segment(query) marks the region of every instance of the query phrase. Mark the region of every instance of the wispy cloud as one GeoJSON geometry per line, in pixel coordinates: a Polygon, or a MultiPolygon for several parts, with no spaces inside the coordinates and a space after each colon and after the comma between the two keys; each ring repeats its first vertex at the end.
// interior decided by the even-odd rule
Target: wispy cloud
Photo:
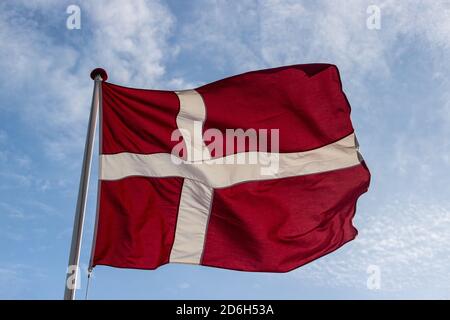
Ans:
{"type": "Polygon", "coordinates": [[[380,267],[381,275],[381,291],[393,291],[417,289],[443,289],[450,290],[450,276],[448,269],[450,262],[450,249],[448,245],[450,241],[450,203],[445,206],[431,203],[425,204],[414,201],[396,201],[372,211],[366,212],[362,221],[358,220],[362,225],[359,229],[359,236],[339,253],[330,255],[307,266],[294,274],[300,278],[313,280],[317,284],[329,286],[365,289],[368,275],[366,272],[369,265],[375,265],[380,267]]]}
{"type": "Polygon", "coordinates": [[[14,203],[9,203],[5,201],[0,201],[0,216],[15,219],[25,220],[26,219],[39,219],[37,218],[45,219],[49,217],[60,217],[63,215],[54,208],[54,207],[46,203],[33,199],[26,199],[21,201],[18,204],[14,203]]]}
{"type": "Polygon", "coordinates": [[[30,187],[32,183],[32,179],[31,175],[26,175],[10,172],[0,172],[0,175],[2,182],[0,186],[0,189],[12,189],[17,188],[30,187]]]}
{"type": "Polygon", "coordinates": [[[111,70],[111,80],[130,85],[155,86],[165,74],[164,63],[175,50],[169,50],[167,40],[170,35],[174,19],[170,12],[158,1],[148,1],[140,0],[127,2],[115,0],[116,1],[85,1],[80,4],[84,26],[90,32],[85,32],[81,42],[79,36],[80,31],[65,30],[65,8],[62,3],[54,1],[41,1],[31,4],[27,1],[16,2],[14,6],[7,3],[1,3],[0,24],[0,54],[3,58],[0,63],[2,83],[1,89],[5,94],[12,89],[27,93],[14,98],[15,106],[2,105],[1,108],[15,109],[41,135],[46,147],[47,155],[54,159],[64,159],[68,155],[79,151],[83,144],[84,129],[87,123],[92,87],[92,82],[89,78],[89,73],[95,66],[102,66],[111,70]],[[48,21],[44,20],[50,11],[53,18],[48,21]],[[54,28],[60,29],[55,37],[54,28]],[[27,20],[30,15],[34,18],[27,20]],[[20,110],[16,109],[19,104],[20,110]]]}
{"type": "Polygon", "coordinates": [[[3,224],[0,228],[0,236],[3,240],[4,243],[6,241],[10,245],[11,245],[15,242],[22,242],[27,239],[26,235],[24,234],[23,230],[19,230],[11,225],[7,225],[3,224]]]}
{"type": "Polygon", "coordinates": [[[219,62],[219,66],[226,65],[235,69],[244,69],[305,62],[329,61],[339,65],[347,74],[365,76],[369,73],[380,76],[386,76],[390,68],[400,53],[405,53],[399,45],[402,36],[429,43],[448,50],[450,41],[449,4],[438,0],[431,5],[418,1],[396,1],[386,0],[380,1],[352,0],[344,2],[332,1],[301,2],[293,0],[284,1],[274,0],[260,2],[255,0],[243,1],[237,4],[222,0],[212,2],[202,0],[193,15],[193,23],[184,26],[184,35],[188,41],[183,42],[183,48],[190,50],[204,49],[197,52],[202,58],[219,62]],[[368,6],[374,4],[380,6],[382,17],[382,29],[378,31],[369,30],[366,25],[368,6]]]}
{"type": "Polygon", "coordinates": [[[1,216],[3,217],[7,216],[8,218],[19,219],[24,219],[26,216],[23,211],[22,208],[17,207],[5,202],[0,202],[0,208],[1,216]]]}
{"type": "Polygon", "coordinates": [[[37,292],[33,292],[37,288],[36,283],[38,281],[47,278],[46,274],[37,268],[32,266],[19,263],[12,264],[10,263],[0,263],[0,299],[19,299],[26,293],[31,293],[35,297],[37,292]]]}

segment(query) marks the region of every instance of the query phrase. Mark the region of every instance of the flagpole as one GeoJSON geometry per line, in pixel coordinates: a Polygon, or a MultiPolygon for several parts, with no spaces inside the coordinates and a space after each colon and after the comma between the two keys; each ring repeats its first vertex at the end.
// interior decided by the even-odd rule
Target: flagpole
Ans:
{"type": "Polygon", "coordinates": [[[73,229],[71,246],[68,265],[67,274],[65,285],[64,300],[75,300],[75,292],[76,292],[79,274],[79,262],[86,205],[93,150],[97,120],[99,111],[101,87],[101,82],[107,80],[107,74],[105,70],[98,68],[92,71],[90,75],[94,82],[94,87],[88,126],[82,166],[74,223],[73,229]]]}

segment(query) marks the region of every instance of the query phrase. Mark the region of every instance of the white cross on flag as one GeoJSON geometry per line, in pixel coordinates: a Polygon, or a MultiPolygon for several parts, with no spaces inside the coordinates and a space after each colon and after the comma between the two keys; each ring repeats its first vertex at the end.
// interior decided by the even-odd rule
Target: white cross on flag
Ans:
{"type": "Polygon", "coordinates": [[[336,65],[310,64],[255,71],[217,81],[192,90],[180,91],[164,91],[127,88],[106,82],[101,83],[101,133],[100,178],[96,228],[91,266],[100,265],[128,268],[153,269],[170,262],[195,264],[247,271],[286,272],[333,251],[355,238],[357,232],[352,223],[358,197],[368,190],[370,174],[360,154],[350,118],[350,106],[344,94],[336,65]]]}

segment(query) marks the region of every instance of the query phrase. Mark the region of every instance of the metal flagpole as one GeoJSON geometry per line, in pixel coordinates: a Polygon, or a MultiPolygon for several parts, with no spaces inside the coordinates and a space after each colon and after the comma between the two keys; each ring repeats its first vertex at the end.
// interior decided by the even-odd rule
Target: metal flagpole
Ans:
{"type": "Polygon", "coordinates": [[[71,245],[66,281],[65,285],[64,300],[74,300],[78,282],[79,272],[79,263],[81,244],[87,197],[92,158],[97,119],[99,110],[101,87],[101,82],[107,80],[107,74],[105,70],[98,68],[92,71],[90,75],[94,82],[94,87],[91,107],[85,147],[77,201],[71,245]]]}

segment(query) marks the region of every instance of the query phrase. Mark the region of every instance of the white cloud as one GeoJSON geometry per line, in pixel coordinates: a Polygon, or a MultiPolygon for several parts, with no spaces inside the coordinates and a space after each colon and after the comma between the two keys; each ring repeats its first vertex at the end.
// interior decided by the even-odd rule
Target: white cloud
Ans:
{"type": "Polygon", "coordinates": [[[39,132],[45,142],[47,154],[56,159],[65,159],[69,154],[78,153],[83,144],[89,110],[93,84],[89,77],[89,71],[98,65],[110,70],[110,80],[132,86],[153,86],[160,82],[165,74],[164,62],[171,57],[167,41],[175,19],[160,1],[113,1],[85,1],[80,4],[83,19],[82,28],[88,28],[82,42],[76,42],[79,30],[59,30],[66,38],[55,37],[47,28],[66,28],[57,18],[65,19],[65,11],[57,11],[63,7],[54,1],[18,2],[13,6],[6,4],[1,4],[0,23],[0,47],[2,78],[1,92],[6,95],[10,91],[20,92],[24,94],[12,98],[14,105],[4,105],[0,107],[16,111],[39,132]],[[50,16],[49,21],[38,21],[24,18],[30,16],[36,18],[50,16]]]}
{"type": "MultiPolygon", "coordinates": [[[[166,79],[165,63],[180,51],[177,45],[168,43],[175,29],[175,18],[166,6],[157,1],[103,1],[81,1],[82,19],[82,31],[64,31],[64,38],[55,38],[45,27],[64,27],[65,12],[58,1],[16,2],[14,6],[4,4],[0,19],[1,63],[4,92],[13,89],[26,93],[21,101],[26,107],[21,112],[45,137],[48,155],[61,159],[82,147],[92,87],[88,74],[93,67],[100,65],[110,70],[110,80],[132,86],[156,87],[163,82],[169,87],[193,85],[180,78],[166,79]],[[52,16],[49,22],[23,18],[31,13],[35,16],[52,16]],[[83,32],[83,40],[79,42],[79,32],[83,32]]],[[[343,5],[337,1],[324,1],[317,3],[272,0],[268,1],[244,1],[237,3],[222,1],[203,1],[195,4],[196,10],[189,22],[183,25],[179,43],[182,50],[193,52],[203,62],[209,62],[229,74],[242,71],[279,65],[322,61],[335,63],[341,68],[343,77],[352,92],[367,97],[368,89],[361,81],[369,76],[379,80],[387,77],[401,54],[406,54],[399,44],[403,36],[433,46],[429,53],[436,57],[436,66],[440,66],[439,60],[447,56],[450,40],[449,5],[442,2],[435,2],[431,5],[413,1],[399,3],[391,0],[378,1],[382,15],[382,30],[370,30],[366,29],[367,7],[372,1],[352,0],[343,5]]]]}
{"type": "Polygon", "coordinates": [[[352,0],[344,2],[334,1],[301,2],[294,0],[242,1],[237,4],[226,1],[210,1],[204,0],[198,5],[191,24],[184,26],[182,49],[194,51],[196,55],[217,65],[219,70],[226,67],[228,73],[280,65],[315,62],[328,62],[336,64],[340,67],[345,82],[349,82],[353,86],[361,89],[359,82],[369,76],[379,80],[389,77],[391,68],[398,62],[399,55],[409,53],[400,45],[403,36],[424,46],[433,45],[430,49],[436,56],[438,64],[446,55],[441,51],[449,49],[450,35],[449,3],[436,1],[430,4],[419,1],[380,1],[352,0]],[[367,7],[372,4],[376,4],[381,8],[382,26],[381,30],[370,30],[366,27],[367,7]]]}
{"type": "Polygon", "coordinates": [[[107,70],[111,70],[111,77],[121,83],[133,86],[154,86],[165,73],[164,62],[170,57],[172,48],[168,45],[168,38],[171,34],[175,22],[174,18],[167,8],[158,1],[146,1],[142,0],[132,1],[122,1],[118,0],[110,1],[85,2],[82,9],[88,15],[92,25],[93,34],[92,45],[85,52],[86,57],[90,56],[94,63],[105,66],[107,70]]]}
{"type": "Polygon", "coordinates": [[[359,73],[374,72],[386,72],[388,68],[385,61],[383,49],[384,45],[378,34],[368,31],[365,24],[367,5],[360,1],[347,1],[344,7],[340,2],[324,1],[319,4],[273,0],[264,2],[254,1],[242,1],[238,5],[225,1],[203,1],[196,14],[194,23],[185,27],[184,36],[190,40],[184,43],[184,48],[196,50],[207,59],[217,60],[222,59],[224,64],[230,65],[236,70],[242,71],[247,69],[290,64],[314,62],[328,62],[335,63],[345,70],[359,73]]]}
{"type": "Polygon", "coordinates": [[[380,267],[381,273],[381,290],[394,292],[400,290],[423,289],[445,289],[450,290],[450,275],[449,271],[450,259],[450,235],[448,231],[450,227],[450,205],[445,206],[431,203],[427,204],[403,199],[366,212],[358,221],[361,225],[357,239],[348,244],[337,253],[322,258],[296,271],[293,276],[311,280],[317,284],[330,286],[366,289],[367,269],[368,265],[376,265],[380,267]]]}

